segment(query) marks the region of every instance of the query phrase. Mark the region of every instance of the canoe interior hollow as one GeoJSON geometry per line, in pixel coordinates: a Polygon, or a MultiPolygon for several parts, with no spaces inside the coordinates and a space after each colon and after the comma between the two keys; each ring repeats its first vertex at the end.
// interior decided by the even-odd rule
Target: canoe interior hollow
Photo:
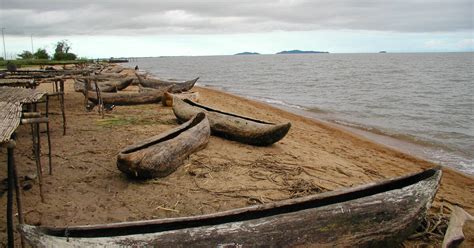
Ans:
{"type": "Polygon", "coordinates": [[[440,180],[441,172],[439,169],[428,169],[428,170],[408,176],[382,182],[371,186],[358,188],[351,190],[343,190],[337,194],[329,194],[323,193],[316,197],[304,198],[300,201],[285,201],[265,208],[265,204],[247,211],[238,211],[223,215],[210,215],[204,219],[198,219],[190,217],[179,218],[172,222],[150,223],[131,226],[109,226],[106,228],[97,228],[91,227],[87,228],[79,228],[70,227],[66,230],[63,228],[41,228],[43,232],[49,235],[63,237],[66,232],[68,237],[105,237],[149,233],[198,227],[251,220],[272,216],[300,211],[312,208],[327,206],[332,204],[336,204],[389,191],[401,189],[418,183],[427,180],[440,180]]]}
{"type": "Polygon", "coordinates": [[[275,124],[273,123],[267,122],[260,120],[255,119],[231,113],[225,112],[208,107],[194,102],[188,99],[181,99],[185,102],[193,106],[198,107],[210,112],[214,112],[230,116],[236,117],[247,120],[252,121],[259,123],[266,124],[275,124]]]}
{"type": "Polygon", "coordinates": [[[190,123],[185,127],[164,137],[142,145],[143,146],[135,146],[129,149],[127,149],[121,152],[123,154],[133,153],[134,152],[143,149],[147,148],[154,145],[165,141],[170,140],[178,136],[185,131],[188,130],[193,127],[200,123],[207,116],[203,113],[201,112],[196,115],[196,117],[192,119],[191,123],[190,123]]]}

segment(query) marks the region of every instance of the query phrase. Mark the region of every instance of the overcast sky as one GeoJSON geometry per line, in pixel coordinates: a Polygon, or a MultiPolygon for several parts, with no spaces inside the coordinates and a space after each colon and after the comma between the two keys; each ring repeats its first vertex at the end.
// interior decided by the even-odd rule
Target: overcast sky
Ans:
{"type": "Polygon", "coordinates": [[[223,1],[201,0],[193,1],[177,0],[173,1],[121,0],[112,1],[90,0],[75,1],[71,0],[0,0],[0,27],[4,27],[6,48],[9,54],[31,49],[31,34],[34,48],[52,49],[55,42],[62,39],[71,41],[73,51],[81,56],[96,57],[127,56],[194,55],[214,55],[250,51],[269,53],[292,49],[311,50],[322,50],[332,52],[375,52],[382,50],[397,52],[462,51],[473,51],[473,0],[312,0],[245,0],[241,1],[227,0],[223,1]]]}

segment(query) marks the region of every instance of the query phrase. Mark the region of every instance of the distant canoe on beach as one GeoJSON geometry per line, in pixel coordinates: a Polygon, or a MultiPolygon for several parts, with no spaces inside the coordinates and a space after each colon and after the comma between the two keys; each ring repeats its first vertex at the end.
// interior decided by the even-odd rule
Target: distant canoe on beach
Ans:
{"type": "Polygon", "coordinates": [[[285,137],[291,127],[291,123],[276,124],[246,117],[231,113],[228,113],[205,106],[196,103],[187,99],[181,99],[177,97],[173,97],[173,111],[178,120],[182,121],[186,121],[193,117],[196,114],[203,111],[207,113],[211,127],[212,134],[223,137],[227,139],[237,141],[251,145],[264,146],[270,145],[280,140],[285,137]]]}
{"type": "MultiPolygon", "coordinates": [[[[103,104],[122,105],[134,105],[141,104],[158,103],[160,102],[164,92],[168,91],[172,86],[168,86],[161,89],[157,89],[152,91],[140,92],[126,92],[128,93],[123,92],[113,93],[101,92],[101,96],[103,104]]],[[[96,92],[92,91],[87,91],[87,98],[95,104],[99,104],[99,99],[97,96],[96,92]]]]}
{"type": "Polygon", "coordinates": [[[147,178],[164,177],[175,171],[189,155],[203,148],[207,145],[210,135],[210,129],[208,119],[204,113],[199,113],[187,122],[171,130],[134,144],[123,149],[117,156],[117,166],[119,170],[131,177],[142,178],[147,178]]]}
{"type": "Polygon", "coordinates": [[[440,169],[430,169],[416,174],[361,186],[281,201],[252,206],[215,213],[195,216],[149,220],[109,224],[61,227],[45,227],[20,224],[20,231],[31,245],[41,247],[86,247],[90,246],[113,247],[129,246],[138,247],[224,247],[229,244],[256,247],[290,247],[307,245],[329,247],[396,247],[413,233],[424,217],[431,204],[438,189],[442,173],[440,169]]]}
{"type": "Polygon", "coordinates": [[[138,77],[139,82],[143,87],[152,88],[161,88],[164,86],[173,85],[169,92],[174,93],[178,93],[190,90],[195,84],[198,81],[199,77],[198,77],[194,79],[182,82],[178,81],[171,81],[156,79],[146,79],[142,78],[139,74],[136,73],[137,79],[138,77]]]}
{"type": "MultiPolygon", "coordinates": [[[[101,81],[97,82],[98,85],[101,92],[116,92],[124,89],[131,85],[134,79],[132,78],[126,78],[122,79],[118,79],[106,81],[101,81]]],[[[90,79],[83,79],[77,78],[79,79],[74,79],[74,90],[77,92],[82,92],[85,90],[86,84],[86,80],[92,80],[90,79]]],[[[91,90],[95,90],[95,84],[91,82],[91,90]]]]}

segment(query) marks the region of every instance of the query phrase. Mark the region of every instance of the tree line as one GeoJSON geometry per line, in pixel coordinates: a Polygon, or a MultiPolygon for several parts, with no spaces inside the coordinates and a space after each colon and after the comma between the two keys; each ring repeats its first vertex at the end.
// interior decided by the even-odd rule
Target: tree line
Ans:
{"type": "Polygon", "coordinates": [[[70,53],[71,47],[71,43],[67,40],[61,40],[56,43],[54,53],[51,57],[46,50],[46,49],[41,48],[39,49],[34,53],[25,50],[21,53],[17,55],[20,59],[39,59],[66,60],[75,60],[77,59],[77,55],[71,52],[70,53]]]}

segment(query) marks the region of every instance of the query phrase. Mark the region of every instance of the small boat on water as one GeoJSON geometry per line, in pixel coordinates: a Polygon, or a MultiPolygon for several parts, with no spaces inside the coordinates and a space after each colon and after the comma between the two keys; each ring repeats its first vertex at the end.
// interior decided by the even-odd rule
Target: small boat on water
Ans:
{"type": "Polygon", "coordinates": [[[282,139],[288,132],[291,126],[291,123],[276,124],[246,117],[231,113],[228,113],[198,104],[188,99],[181,99],[177,97],[173,97],[173,111],[178,120],[182,121],[186,121],[193,117],[197,112],[206,112],[208,116],[211,128],[212,134],[223,137],[227,139],[237,141],[251,145],[264,146],[270,145],[282,139]]]}
{"type": "Polygon", "coordinates": [[[202,149],[207,145],[210,135],[210,128],[208,120],[204,113],[199,113],[187,122],[171,130],[129,146],[124,149],[118,154],[117,161],[117,166],[119,170],[131,177],[142,178],[148,178],[163,177],[168,175],[176,170],[190,154],[202,149]]]}
{"type": "Polygon", "coordinates": [[[431,204],[438,189],[442,173],[440,169],[430,169],[425,171],[407,176],[361,186],[259,205],[210,214],[186,217],[160,219],[97,225],[58,227],[48,227],[25,225],[20,225],[20,231],[31,245],[35,247],[153,247],[289,247],[309,245],[316,247],[392,247],[397,246],[413,233],[424,217],[431,204]]]}
{"type": "Polygon", "coordinates": [[[173,97],[177,97],[181,99],[188,99],[194,102],[198,102],[199,100],[199,92],[185,92],[174,94],[170,94],[172,93],[165,92],[162,99],[162,104],[165,106],[173,106],[173,97]]]}
{"type": "MultiPolygon", "coordinates": [[[[124,105],[148,104],[150,103],[158,103],[160,102],[164,92],[168,91],[172,87],[170,86],[161,89],[157,89],[153,91],[141,92],[121,92],[115,93],[101,92],[101,96],[103,104],[124,105]]],[[[88,100],[95,104],[99,104],[99,100],[97,95],[95,91],[88,91],[87,96],[88,100]]]]}
{"type": "Polygon", "coordinates": [[[147,88],[160,88],[164,86],[173,85],[173,86],[170,91],[172,93],[178,93],[190,90],[195,84],[198,81],[199,77],[198,77],[194,79],[182,82],[178,81],[171,81],[156,79],[150,79],[152,78],[146,79],[142,78],[139,74],[135,73],[139,81],[140,85],[147,88]]]}

